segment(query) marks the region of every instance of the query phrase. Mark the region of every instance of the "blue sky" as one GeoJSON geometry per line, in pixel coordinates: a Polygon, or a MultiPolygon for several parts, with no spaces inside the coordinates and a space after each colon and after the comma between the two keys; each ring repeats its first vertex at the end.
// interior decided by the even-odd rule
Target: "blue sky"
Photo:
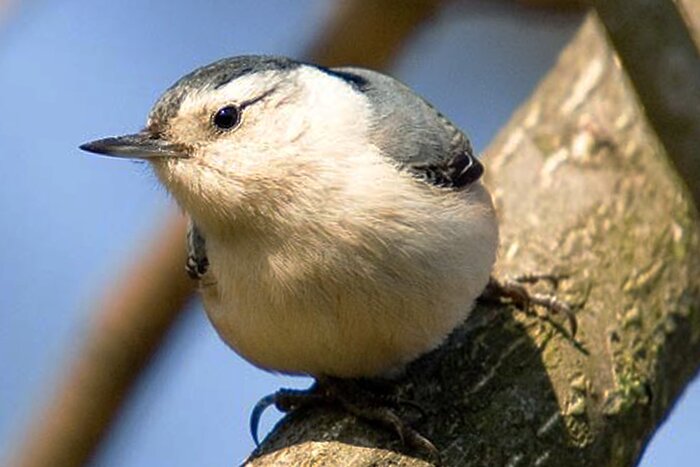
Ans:
{"type": "MultiPolygon", "coordinates": [[[[246,53],[264,53],[300,56],[329,15],[332,2],[321,0],[249,0],[194,2],[158,0],[70,0],[56,1],[26,1],[0,30],[0,148],[0,206],[2,229],[0,282],[5,285],[0,304],[0,459],[15,445],[32,414],[46,400],[66,363],[74,356],[96,302],[139,245],[174,208],[145,165],[88,156],[76,150],[80,143],[99,137],[138,130],[157,96],[182,74],[218,58],[246,53]]],[[[99,466],[150,466],[229,465],[244,458],[253,446],[247,428],[248,413],[258,398],[282,386],[307,386],[308,379],[273,376],[248,365],[221,343],[197,304],[179,321],[94,462],[99,466]]],[[[506,15],[488,8],[464,7],[445,12],[410,43],[391,72],[427,97],[470,134],[477,149],[482,150],[551,65],[578,25],[576,17],[519,13],[506,15]]],[[[700,439],[700,390],[695,383],[650,447],[642,465],[693,465],[692,448],[700,439]]],[[[261,429],[268,429],[276,418],[268,413],[261,429]]]]}

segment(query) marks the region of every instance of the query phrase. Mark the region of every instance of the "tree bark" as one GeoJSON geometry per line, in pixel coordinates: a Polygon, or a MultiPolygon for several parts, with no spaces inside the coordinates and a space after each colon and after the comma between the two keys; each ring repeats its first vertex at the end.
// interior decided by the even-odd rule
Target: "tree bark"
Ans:
{"type": "MultiPolygon", "coordinates": [[[[697,151],[700,138],[700,58],[698,47],[686,26],[683,4],[668,0],[595,0],[596,10],[641,102],[646,116],[681,177],[687,184],[696,206],[700,206],[700,156],[697,151]]],[[[697,10],[697,2],[688,2],[688,15],[697,10]]]]}
{"type": "MultiPolygon", "coordinates": [[[[641,111],[634,94],[597,20],[590,17],[529,101],[514,116],[486,153],[487,183],[493,193],[500,216],[502,243],[497,275],[513,275],[529,272],[555,272],[572,274],[559,288],[558,296],[572,303],[584,302],[578,313],[579,331],[574,341],[569,337],[563,317],[538,316],[507,306],[480,306],[440,349],[414,362],[396,385],[402,396],[418,402],[428,414],[414,426],[437,445],[445,465],[629,465],[636,462],[649,438],[700,364],[700,222],[698,214],[641,111]]],[[[403,447],[392,433],[330,408],[309,410],[288,415],[247,462],[251,466],[286,465],[430,465],[429,457],[403,447]]]]}

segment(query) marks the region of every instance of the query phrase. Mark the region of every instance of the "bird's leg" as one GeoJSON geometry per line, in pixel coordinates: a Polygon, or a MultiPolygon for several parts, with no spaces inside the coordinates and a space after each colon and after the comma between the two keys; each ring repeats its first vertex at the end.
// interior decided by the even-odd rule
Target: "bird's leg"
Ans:
{"type": "Polygon", "coordinates": [[[265,410],[272,405],[282,412],[286,413],[306,407],[320,405],[328,402],[327,398],[320,386],[318,381],[308,389],[303,390],[289,389],[281,389],[260,399],[256,404],[252,410],[249,422],[249,427],[251,435],[257,447],[259,444],[258,431],[260,418],[265,410]]]}
{"type": "Polygon", "coordinates": [[[268,407],[273,405],[282,412],[289,412],[303,408],[322,405],[335,405],[360,419],[381,424],[395,432],[404,444],[426,451],[439,460],[439,453],[433,443],[407,424],[394,410],[401,406],[407,406],[415,409],[424,415],[423,409],[415,403],[402,400],[391,394],[375,391],[368,388],[368,384],[362,384],[365,380],[358,380],[324,377],[319,379],[309,390],[298,390],[282,389],[261,399],[256,405],[251,413],[250,428],[254,441],[258,444],[258,423],[263,412],[268,407]]]}
{"type": "Polygon", "coordinates": [[[424,411],[418,404],[400,399],[393,394],[385,392],[386,387],[382,388],[382,392],[376,392],[377,384],[372,380],[352,380],[333,378],[326,381],[338,403],[344,410],[360,419],[380,424],[395,432],[403,444],[419,449],[431,454],[434,458],[439,459],[439,452],[432,442],[410,426],[394,411],[403,405],[420,411],[421,415],[425,415],[424,411]]]}
{"type": "Polygon", "coordinates": [[[544,281],[549,282],[555,290],[562,279],[567,279],[567,275],[543,274],[527,274],[510,279],[499,280],[491,275],[489,283],[479,299],[490,301],[509,302],[527,312],[533,306],[539,306],[552,313],[564,315],[569,322],[571,337],[575,336],[577,329],[577,320],[574,312],[568,304],[551,294],[532,293],[528,291],[526,285],[544,281]]]}

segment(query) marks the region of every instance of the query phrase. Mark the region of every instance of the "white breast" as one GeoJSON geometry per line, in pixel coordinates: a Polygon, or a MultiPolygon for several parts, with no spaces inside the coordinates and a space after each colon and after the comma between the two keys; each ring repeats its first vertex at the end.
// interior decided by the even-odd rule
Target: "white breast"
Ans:
{"type": "Polygon", "coordinates": [[[211,270],[203,281],[202,292],[207,313],[223,340],[250,362],[264,369],[286,373],[351,377],[370,377],[389,373],[439,345],[450,331],[465,319],[488,280],[495,257],[498,239],[496,222],[490,197],[480,183],[461,193],[433,188],[402,174],[389,188],[368,190],[362,186],[336,195],[345,203],[337,204],[331,199],[323,206],[308,207],[312,212],[298,212],[283,221],[274,236],[258,238],[232,235],[226,238],[206,237],[211,270]]]}

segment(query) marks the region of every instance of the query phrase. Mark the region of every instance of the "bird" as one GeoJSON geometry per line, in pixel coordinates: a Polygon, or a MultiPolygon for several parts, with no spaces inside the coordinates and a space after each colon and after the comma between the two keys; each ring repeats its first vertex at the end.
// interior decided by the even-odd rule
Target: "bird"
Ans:
{"type": "MultiPolygon", "coordinates": [[[[400,81],[382,73],[357,67],[327,67],[279,56],[249,55],[222,59],[187,74],[166,90],[151,109],[144,129],[136,133],[90,141],[79,148],[93,153],[148,161],[158,179],[189,218],[187,272],[198,281],[205,311],[221,339],[244,359],[263,370],[284,374],[312,376],[320,382],[396,377],[411,362],[441,345],[452,331],[468,318],[476,301],[490,283],[499,245],[498,221],[492,198],[481,179],[484,169],[465,134],[432,105],[400,81]]],[[[286,393],[281,392],[261,404],[280,402],[286,393]]]]}

